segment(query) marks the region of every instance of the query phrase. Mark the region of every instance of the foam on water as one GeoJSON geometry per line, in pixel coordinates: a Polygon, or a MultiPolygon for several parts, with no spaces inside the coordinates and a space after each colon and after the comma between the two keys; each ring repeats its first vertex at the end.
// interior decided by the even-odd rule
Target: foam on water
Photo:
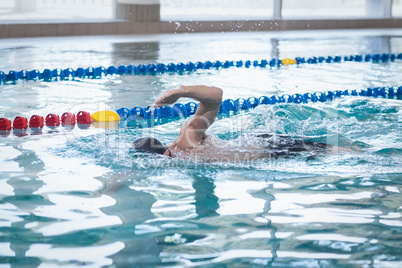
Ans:
{"type": "Polygon", "coordinates": [[[66,144],[64,157],[74,154],[72,151],[76,150],[78,155],[83,155],[94,160],[97,164],[116,170],[121,168],[138,169],[171,168],[194,168],[201,167],[206,168],[241,169],[245,168],[249,169],[279,171],[288,171],[318,174],[331,172],[335,174],[347,172],[351,174],[362,174],[391,173],[400,172],[399,160],[402,141],[400,137],[401,125],[400,103],[394,100],[354,97],[347,97],[331,103],[317,103],[305,105],[284,104],[280,105],[264,105],[252,110],[227,117],[220,118],[211,129],[210,133],[220,138],[231,142],[241,150],[242,143],[241,138],[248,137],[252,135],[270,133],[282,134],[290,136],[300,137],[306,140],[321,142],[340,147],[339,153],[333,153],[311,159],[309,154],[285,159],[264,159],[256,161],[226,161],[214,163],[200,163],[191,159],[171,159],[160,156],[153,156],[137,154],[133,155],[130,150],[133,141],[142,136],[152,135],[166,143],[172,142],[179,134],[180,125],[184,119],[179,119],[175,121],[149,129],[131,129],[127,127],[119,129],[108,130],[100,134],[86,136],[72,140],[66,144]]]}

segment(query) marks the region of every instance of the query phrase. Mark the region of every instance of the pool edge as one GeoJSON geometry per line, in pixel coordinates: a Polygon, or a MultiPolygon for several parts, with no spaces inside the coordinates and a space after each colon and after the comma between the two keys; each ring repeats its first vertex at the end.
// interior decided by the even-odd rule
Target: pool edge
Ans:
{"type": "Polygon", "coordinates": [[[91,20],[69,21],[58,21],[54,20],[44,21],[7,21],[0,21],[0,38],[44,37],[69,36],[117,35],[130,34],[150,34],[208,32],[244,32],[308,30],[330,30],[353,29],[402,29],[402,18],[395,18],[379,19],[374,18],[358,19],[345,18],[327,20],[323,19],[303,20],[298,19],[264,20],[247,20],[225,21],[164,21],[144,22],[124,20],[91,20]]]}

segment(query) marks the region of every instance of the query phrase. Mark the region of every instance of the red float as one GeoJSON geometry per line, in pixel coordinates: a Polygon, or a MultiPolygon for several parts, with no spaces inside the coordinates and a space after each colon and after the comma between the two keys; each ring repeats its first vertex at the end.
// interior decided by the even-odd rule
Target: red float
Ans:
{"type": "Polygon", "coordinates": [[[46,116],[45,123],[46,121],[46,126],[59,126],[60,124],[60,119],[58,115],[53,114],[49,114],[46,116]]]}
{"type": "Polygon", "coordinates": [[[77,115],[77,123],[80,124],[91,124],[91,118],[89,113],[84,111],[80,111],[77,115]]]}
{"type": "Polygon", "coordinates": [[[14,119],[13,124],[13,128],[16,129],[27,129],[28,127],[28,119],[24,117],[20,116],[18,116],[14,119]]]}
{"type": "Polygon", "coordinates": [[[75,123],[75,115],[68,112],[65,112],[61,117],[62,125],[75,125],[76,121],[75,123]]]}
{"type": "Polygon", "coordinates": [[[0,118],[0,130],[3,131],[10,131],[12,127],[11,126],[11,120],[10,120],[6,118],[0,118]]]}
{"type": "Polygon", "coordinates": [[[43,128],[44,124],[44,118],[42,116],[38,115],[35,115],[31,116],[31,117],[29,121],[29,127],[34,128],[43,128]]]}

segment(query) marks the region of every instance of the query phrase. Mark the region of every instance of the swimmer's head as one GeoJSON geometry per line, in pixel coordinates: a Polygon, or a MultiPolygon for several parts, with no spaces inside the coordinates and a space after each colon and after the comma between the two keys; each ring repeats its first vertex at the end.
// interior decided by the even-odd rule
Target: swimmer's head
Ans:
{"type": "Polygon", "coordinates": [[[154,153],[164,155],[171,157],[172,157],[171,151],[157,139],[149,137],[144,137],[146,138],[141,138],[134,141],[133,146],[134,149],[139,152],[150,153],[154,153]]]}

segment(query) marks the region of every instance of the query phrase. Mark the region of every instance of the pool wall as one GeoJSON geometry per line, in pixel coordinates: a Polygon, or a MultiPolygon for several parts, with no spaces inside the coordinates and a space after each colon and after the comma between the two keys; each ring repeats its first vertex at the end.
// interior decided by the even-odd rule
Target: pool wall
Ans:
{"type": "Polygon", "coordinates": [[[147,22],[139,21],[121,20],[117,19],[96,21],[92,20],[82,21],[18,21],[0,24],[0,38],[40,37],[61,36],[105,35],[128,34],[148,34],[171,33],[212,32],[227,32],[258,31],[311,30],[324,29],[368,29],[391,28],[401,28],[402,22],[402,18],[386,18],[368,19],[320,19],[286,20],[282,19],[278,20],[250,20],[228,21],[151,21],[147,22]]]}
{"type": "MultiPolygon", "coordinates": [[[[85,14],[89,11],[103,13],[95,10],[94,0],[91,6],[87,0],[86,5],[77,11],[78,13],[67,19],[65,12],[68,5],[63,1],[64,8],[62,12],[50,19],[40,12],[41,6],[30,5],[31,13],[26,13],[26,4],[31,1],[15,2],[15,7],[7,13],[17,15],[18,20],[8,19],[2,20],[0,15],[0,38],[39,37],[62,36],[135,34],[191,33],[196,32],[226,32],[255,31],[312,30],[327,29],[363,29],[402,28],[402,18],[399,12],[401,8],[399,3],[391,0],[377,1],[367,1],[359,8],[364,7],[363,18],[360,10],[355,10],[344,3],[339,6],[326,6],[330,13],[325,13],[310,1],[299,7],[296,2],[277,0],[265,2],[264,7],[258,3],[252,14],[242,15],[245,11],[243,8],[241,14],[232,14],[233,10],[224,8],[220,10],[225,14],[214,15],[207,11],[207,16],[203,18],[199,13],[192,15],[178,12],[188,4],[197,8],[197,2],[177,2],[167,17],[161,15],[161,0],[115,0],[112,5],[109,1],[112,16],[102,17],[103,19],[88,18],[85,14]],[[286,3],[299,11],[295,14],[282,16],[287,9],[282,6],[286,3]],[[256,11],[261,8],[266,10],[261,14],[256,11]],[[36,14],[35,19],[31,21],[33,14],[36,14]],[[333,13],[337,13],[337,17],[332,17],[333,13]],[[311,9],[302,9],[306,7],[311,9]]],[[[55,1],[45,5],[51,13],[56,12],[52,5],[57,6],[55,1]]],[[[231,6],[238,6],[238,2],[232,2],[231,6]]],[[[211,10],[215,9],[211,5],[211,10]]]]}

